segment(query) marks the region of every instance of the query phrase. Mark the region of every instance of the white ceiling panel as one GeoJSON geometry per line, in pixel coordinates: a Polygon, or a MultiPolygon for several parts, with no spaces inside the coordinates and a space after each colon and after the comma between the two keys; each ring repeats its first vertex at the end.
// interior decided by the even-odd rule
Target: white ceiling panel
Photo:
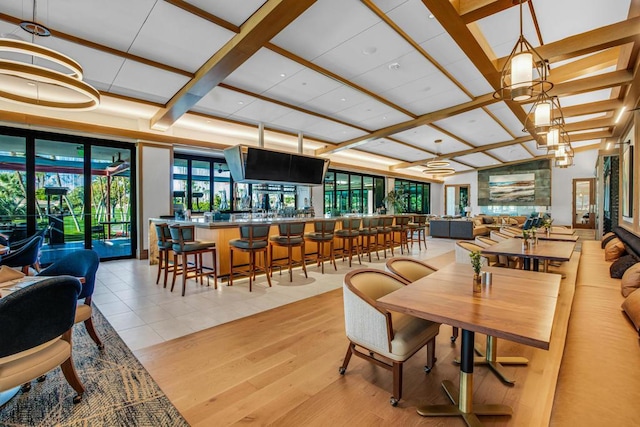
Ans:
{"type": "Polygon", "coordinates": [[[378,139],[358,147],[359,150],[370,152],[370,153],[382,155],[398,159],[402,161],[413,161],[425,159],[431,157],[427,154],[420,150],[405,146],[386,139],[378,139]]]}
{"type": "Polygon", "coordinates": [[[219,87],[217,87],[199,101],[193,109],[194,111],[212,114],[219,117],[226,117],[246,107],[257,100],[256,98],[245,94],[219,87]]]}
{"type": "Polygon", "coordinates": [[[370,100],[370,97],[361,92],[344,85],[341,85],[333,90],[308,101],[302,105],[305,108],[325,114],[335,114],[364,102],[370,100]]]}
{"type": "Polygon", "coordinates": [[[292,111],[291,109],[269,102],[258,99],[236,111],[231,117],[240,121],[244,121],[248,120],[254,123],[268,123],[292,111]]]}
{"type": "MultiPolygon", "coordinates": [[[[119,50],[127,51],[135,39],[140,28],[144,23],[155,4],[157,0],[111,0],[107,1],[91,0],[39,0],[37,4],[38,12],[36,16],[37,20],[52,29],[112,47],[119,50]]],[[[32,16],[32,1],[4,1],[1,7],[4,10],[12,5],[20,7],[24,12],[16,17],[31,20],[32,16]]]]}
{"type": "Polygon", "coordinates": [[[415,108],[422,112],[435,111],[433,110],[427,110],[429,105],[455,105],[470,100],[456,85],[443,74],[438,71],[432,73],[381,93],[385,98],[397,104],[406,108],[410,105],[417,104],[415,108]]]}
{"type": "MultiPolygon", "coordinates": [[[[372,98],[368,98],[363,102],[333,114],[336,117],[340,119],[359,126],[363,126],[364,122],[378,117],[378,126],[373,128],[374,130],[388,125],[390,124],[382,124],[382,122],[386,122],[386,114],[394,114],[395,110],[388,106],[372,98]]],[[[406,121],[411,117],[404,116],[406,121]]]]}
{"type": "Polygon", "coordinates": [[[422,48],[426,50],[437,62],[443,66],[446,66],[465,58],[465,54],[458,46],[448,33],[442,33],[420,44],[422,48]]]}
{"type": "Polygon", "coordinates": [[[593,113],[595,114],[583,115],[581,116],[565,117],[565,123],[574,123],[588,120],[601,118],[605,118],[609,113],[593,113]]]}
{"type": "Polygon", "coordinates": [[[129,50],[130,53],[167,64],[187,71],[194,72],[199,68],[235,34],[227,30],[164,1],[158,1],[137,35],[129,50]]]}
{"type": "Polygon", "coordinates": [[[513,139],[510,135],[484,111],[480,110],[474,110],[441,120],[434,123],[438,126],[474,145],[479,146],[513,139]]]}
{"type": "Polygon", "coordinates": [[[412,118],[398,111],[389,109],[389,111],[380,115],[375,116],[365,120],[359,121],[362,128],[375,130],[383,128],[407,121],[412,118]]]}
{"type": "Polygon", "coordinates": [[[600,89],[602,90],[593,91],[580,94],[577,95],[565,96],[559,98],[561,107],[565,107],[577,105],[585,103],[589,103],[593,102],[606,100],[610,99],[611,93],[611,89],[600,89]]]}
{"type": "Polygon", "coordinates": [[[481,153],[472,153],[464,156],[456,157],[455,159],[475,167],[489,166],[500,163],[488,155],[481,153]]]}
{"type": "Polygon", "coordinates": [[[454,88],[450,90],[442,93],[437,96],[426,96],[406,106],[408,110],[413,112],[418,115],[422,115],[454,106],[470,101],[470,98],[465,95],[459,88],[454,88]]]}
{"type": "Polygon", "coordinates": [[[533,139],[532,141],[527,141],[527,142],[523,144],[526,145],[528,149],[532,152],[537,156],[541,156],[546,154],[546,149],[537,149],[536,143],[533,139]]]}
{"type": "Polygon", "coordinates": [[[586,141],[581,141],[571,142],[571,146],[574,148],[576,148],[598,144],[602,141],[600,140],[584,140],[586,141]]]}
{"type": "Polygon", "coordinates": [[[443,154],[455,152],[470,148],[469,146],[458,141],[430,126],[424,125],[395,134],[394,133],[393,137],[433,153],[439,153],[443,154]],[[439,139],[443,141],[440,143],[434,143],[439,139]]]}
{"type": "Polygon", "coordinates": [[[342,86],[342,84],[333,79],[324,76],[308,68],[307,67],[290,77],[285,79],[265,92],[264,95],[297,106],[299,106],[311,100],[336,89],[342,86]]]}
{"type": "Polygon", "coordinates": [[[377,23],[379,19],[363,5],[356,1],[332,0],[323,0],[315,3],[291,24],[274,37],[272,42],[306,59],[311,60],[325,53],[377,23]]]}
{"type": "Polygon", "coordinates": [[[493,88],[468,58],[464,58],[449,65],[447,68],[453,77],[474,96],[478,96],[493,92],[493,88]]]}
{"type": "Polygon", "coordinates": [[[317,130],[321,130],[323,122],[335,123],[330,121],[314,116],[293,110],[288,113],[272,121],[274,125],[292,132],[296,133],[303,129],[309,130],[304,134],[311,134],[311,130],[315,125],[317,130]]]}
{"type": "MultiPolygon", "coordinates": [[[[430,17],[430,12],[425,6],[423,2],[419,0],[409,0],[404,2],[388,12],[389,17],[395,22],[402,27],[405,32],[417,43],[422,43],[439,35],[445,32],[444,28],[440,24],[436,19],[430,17]]],[[[380,7],[381,0],[374,2],[380,7]]]]}
{"type": "Polygon", "coordinates": [[[332,121],[321,118],[306,128],[306,134],[328,141],[336,143],[366,135],[364,131],[332,121]]]}
{"type": "MultiPolygon", "coordinates": [[[[520,29],[519,7],[515,6],[477,21],[477,23],[486,41],[492,49],[496,57],[503,57],[508,56],[518,40],[520,29]]],[[[523,29],[524,35],[528,42],[535,47],[540,46],[531,15],[528,4],[523,4],[523,29]]]]}
{"type": "Polygon", "coordinates": [[[602,1],[589,1],[586,8],[584,0],[535,0],[534,4],[539,25],[545,44],[551,43],[573,35],[625,20],[629,12],[630,0],[602,1]],[[558,25],[559,21],[563,25],[558,25]]]}
{"type": "Polygon", "coordinates": [[[245,62],[224,80],[224,83],[242,88],[249,91],[260,94],[280,83],[304,69],[304,66],[266,48],[262,48],[245,62]]]}
{"type": "Polygon", "coordinates": [[[412,46],[385,23],[380,22],[318,57],[314,62],[321,66],[349,79],[357,76],[384,64],[395,62],[397,58],[407,54],[413,50],[412,46]]]}
{"type": "Polygon", "coordinates": [[[41,39],[38,43],[74,58],[82,66],[84,73],[84,80],[95,86],[99,90],[108,90],[114,81],[125,60],[122,57],[108,54],[54,37],[41,39]]]}
{"type": "Polygon", "coordinates": [[[187,0],[185,1],[209,13],[235,25],[239,26],[242,24],[266,2],[265,0],[241,0],[241,2],[235,1],[222,1],[200,0],[187,0]]]}
{"type": "MultiPolygon", "coordinates": [[[[489,111],[517,137],[527,136],[529,133],[522,130],[524,127],[522,123],[503,101],[496,103],[492,104],[486,107],[489,111]]],[[[526,108],[525,111],[529,111],[526,108]]]]}
{"type": "Polygon", "coordinates": [[[109,91],[122,95],[143,99],[154,102],[165,103],[182,87],[188,82],[187,77],[159,69],[131,60],[125,60],[109,91]]]}
{"type": "Polygon", "coordinates": [[[514,145],[490,150],[487,151],[505,162],[515,161],[522,160],[530,159],[533,157],[519,144],[514,145]]]}
{"type": "Polygon", "coordinates": [[[387,62],[353,79],[354,83],[376,92],[384,92],[400,86],[404,85],[421,78],[438,72],[437,68],[420,53],[414,51],[395,59],[391,62],[387,62]]]}

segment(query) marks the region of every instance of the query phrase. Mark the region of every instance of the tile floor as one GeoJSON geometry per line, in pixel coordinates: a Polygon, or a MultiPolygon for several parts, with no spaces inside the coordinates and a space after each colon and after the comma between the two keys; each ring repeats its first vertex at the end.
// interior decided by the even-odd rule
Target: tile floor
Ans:
{"type": "MultiPolygon", "coordinates": [[[[293,282],[289,282],[286,270],[281,276],[275,271],[272,281],[272,288],[268,288],[265,278],[259,276],[250,294],[247,279],[234,281],[234,287],[228,287],[225,282],[219,281],[218,288],[197,285],[194,281],[188,281],[186,295],[182,297],[177,285],[173,293],[154,282],[158,267],[149,265],[148,260],[133,260],[108,261],[101,264],[98,271],[93,301],[131,349],[136,350],[253,314],[341,287],[344,274],[350,270],[347,262],[337,261],[337,272],[326,263],[324,276],[316,266],[308,266],[308,278],[304,277],[300,268],[294,270],[293,282]]],[[[419,259],[427,259],[441,255],[454,249],[454,240],[428,238],[428,250],[423,247],[421,252],[415,244],[411,254],[419,259]]],[[[378,260],[374,256],[371,263],[363,261],[362,266],[384,269],[385,258],[378,260]]],[[[351,269],[360,267],[357,263],[351,269]]]]}

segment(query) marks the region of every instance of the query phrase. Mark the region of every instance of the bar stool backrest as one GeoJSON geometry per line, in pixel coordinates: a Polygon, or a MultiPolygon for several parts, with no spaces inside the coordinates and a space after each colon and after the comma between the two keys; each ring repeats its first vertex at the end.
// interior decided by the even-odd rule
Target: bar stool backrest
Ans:
{"type": "Polygon", "coordinates": [[[395,216],[395,222],[397,226],[406,226],[410,221],[411,217],[409,216],[403,215],[399,215],[401,216],[395,216]]]}
{"type": "Polygon", "coordinates": [[[361,218],[346,218],[342,220],[342,229],[345,230],[359,230],[361,222],[361,218]]]}
{"type": "Polygon", "coordinates": [[[365,217],[363,218],[362,219],[362,225],[363,229],[369,229],[367,230],[377,229],[378,224],[380,220],[376,217],[365,217]]]}
{"type": "Polygon", "coordinates": [[[240,225],[240,237],[251,241],[260,240],[268,240],[270,227],[271,226],[263,224],[251,224],[249,225],[240,225]]]}
{"type": "Polygon", "coordinates": [[[155,223],[156,232],[158,240],[158,246],[161,248],[170,248],[172,243],[171,234],[168,223],[155,223]]]}
{"type": "Polygon", "coordinates": [[[394,217],[392,216],[385,216],[380,218],[380,225],[386,228],[390,227],[393,225],[394,217]]]}
{"type": "Polygon", "coordinates": [[[314,221],[314,232],[319,233],[323,236],[327,235],[331,235],[335,232],[336,220],[322,220],[320,221],[314,221]]]}
{"type": "Polygon", "coordinates": [[[280,223],[278,226],[280,236],[295,237],[299,237],[304,234],[305,224],[304,222],[288,222],[284,223],[280,223]]]}
{"type": "Polygon", "coordinates": [[[173,225],[169,227],[171,239],[173,242],[173,250],[178,251],[182,251],[184,247],[185,243],[191,242],[195,241],[195,225],[173,225]]]}
{"type": "Polygon", "coordinates": [[[414,215],[413,218],[413,222],[419,224],[419,225],[423,225],[426,224],[427,218],[427,216],[425,215],[414,215]]]}

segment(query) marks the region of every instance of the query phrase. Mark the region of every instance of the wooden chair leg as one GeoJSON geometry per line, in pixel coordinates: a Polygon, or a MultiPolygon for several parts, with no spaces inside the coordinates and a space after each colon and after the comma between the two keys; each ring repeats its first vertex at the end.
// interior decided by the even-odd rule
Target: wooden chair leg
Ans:
{"type": "Polygon", "coordinates": [[[228,286],[233,286],[233,256],[234,252],[232,248],[230,248],[229,255],[230,262],[229,277],[228,282],[228,286]]]}
{"type": "Polygon", "coordinates": [[[163,270],[164,250],[160,250],[158,256],[158,271],[156,280],[156,284],[159,284],[160,277],[163,270]]]}
{"type": "Polygon", "coordinates": [[[270,279],[270,275],[268,274],[267,267],[266,267],[268,264],[268,254],[266,250],[264,252],[263,250],[264,256],[265,274],[266,275],[269,287],[272,287],[272,284],[270,279]]]}
{"type": "Polygon", "coordinates": [[[349,343],[347,351],[343,361],[343,363],[339,370],[340,374],[344,375],[344,373],[345,373],[350,360],[353,353],[353,349],[355,348],[355,344],[351,343],[349,343]]]}
{"type": "Polygon", "coordinates": [[[173,276],[170,291],[173,292],[175,284],[176,277],[178,274],[178,257],[177,253],[174,252],[173,259],[173,276]]]}
{"type": "Polygon", "coordinates": [[[436,348],[436,342],[435,337],[427,343],[427,364],[425,368],[425,370],[428,374],[431,370],[434,366],[436,362],[435,352],[436,348]]]}
{"type": "Polygon", "coordinates": [[[398,362],[394,362],[392,370],[393,372],[393,388],[392,405],[396,406],[398,401],[402,398],[402,386],[403,374],[402,363],[398,362]],[[393,399],[395,399],[395,405],[393,400],[393,399]]]}
{"type": "MultiPolygon", "coordinates": [[[[65,377],[67,381],[76,392],[77,396],[74,397],[73,402],[78,404],[81,400],[85,389],[78,376],[76,372],[74,367],[72,354],[70,354],[69,358],[61,364],[61,368],[65,377]]],[[[63,334],[62,339],[66,340],[71,346],[71,329],[63,334]]]]}
{"type": "Polygon", "coordinates": [[[301,255],[301,259],[302,269],[305,275],[305,278],[308,278],[306,267],[305,258],[305,246],[304,242],[303,242],[300,247],[301,255]]]}
{"type": "Polygon", "coordinates": [[[186,283],[188,272],[188,257],[186,252],[183,252],[182,255],[182,296],[185,296],[186,287],[186,283]]]}
{"type": "Polygon", "coordinates": [[[93,322],[92,317],[89,317],[88,319],[84,321],[85,328],[86,328],[88,333],[91,338],[96,344],[99,350],[103,350],[104,349],[104,345],[101,341],[94,326],[93,322]]]}

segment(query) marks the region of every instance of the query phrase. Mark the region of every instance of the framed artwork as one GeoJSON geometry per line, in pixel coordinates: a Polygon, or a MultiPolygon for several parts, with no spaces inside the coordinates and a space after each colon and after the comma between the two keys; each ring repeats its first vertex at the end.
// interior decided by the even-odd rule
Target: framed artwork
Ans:
{"type": "Polygon", "coordinates": [[[495,175],[489,177],[489,199],[491,203],[498,204],[533,202],[535,199],[535,173],[521,173],[523,174],[495,175]]]}
{"type": "Polygon", "coordinates": [[[622,175],[621,179],[622,195],[621,194],[622,213],[623,217],[632,218],[633,194],[633,146],[629,144],[624,151],[622,158],[622,175]]]}

